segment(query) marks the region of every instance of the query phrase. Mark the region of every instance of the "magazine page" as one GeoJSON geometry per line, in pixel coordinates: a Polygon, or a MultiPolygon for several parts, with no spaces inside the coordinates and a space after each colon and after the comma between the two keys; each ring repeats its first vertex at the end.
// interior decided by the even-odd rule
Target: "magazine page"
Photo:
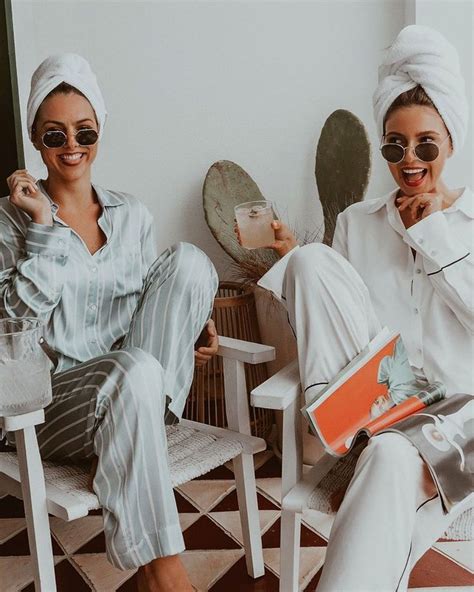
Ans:
{"type": "Polygon", "coordinates": [[[474,395],[460,394],[433,404],[424,411],[415,414],[397,423],[385,431],[399,433],[408,438],[417,449],[429,467],[446,511],[447,511],[467,497],[472,491],[472,477],[474,470],[474,395]]]}
{"type": "MultiPolygon", "coordinates": [[[[304,408],[303,413],[329,453],[340,457],[349,451],[357,433],[392,408],[405,402],[401,417],[420,409],[420,400],[412,401],[406,400],[418,393],[422,387],[415,377],[409,364],[405,348],[399,335],[384,330],[382,339],[378,336],[369,346],[368,352],[363,352],[350,364],[320,394],[317,399],[304,408]]],[[[391,421],[400,420],[400,415],[395,414],[391,421]]],[[[383,423],[378,429],[383,429],[383,423]]]]}

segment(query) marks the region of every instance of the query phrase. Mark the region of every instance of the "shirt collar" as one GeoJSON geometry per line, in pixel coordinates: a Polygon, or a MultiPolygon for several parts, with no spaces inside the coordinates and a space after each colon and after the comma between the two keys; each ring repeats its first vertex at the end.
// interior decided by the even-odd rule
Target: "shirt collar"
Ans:
{"type": "MultiPolygon", "coordinates": [[[[461,211],[469,217],[474,219],[474,206],[473,201],[474,197],[472,192],[469,187],[466,186],[460,197],[455,201],[453,205],[443,211],[446,213],[450,213],[457,210],[461,211]]],[[[386,206],[388,207],[394,201],[398,189],[394,189],[389,193],[378,199],[373,200],[374,203],[367,209],[367,213],[371,214],[379,211],[382,207],[386,206]]]]}
{"type": "MultiPolygon", "coordinates": [[[[111,207],[123,205],[124,201],[117,193],[106,190],[94,184],[92,184],[97,196],[99,202],[101,206],[111,207]]],[[[38,182],[40,185],[41,190],[47,198],[51,205],[52,214],[56,214],[59,207],[52,199],[49,195],[44,186],[44,184],[40,179],[38,182]]]]}

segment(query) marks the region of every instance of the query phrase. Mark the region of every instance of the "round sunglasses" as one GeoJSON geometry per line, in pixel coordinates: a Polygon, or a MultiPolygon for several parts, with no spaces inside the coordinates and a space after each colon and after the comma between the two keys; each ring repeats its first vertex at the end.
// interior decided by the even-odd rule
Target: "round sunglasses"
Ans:
{"type": "MultiPolygon", "coordinates": [[[[433,162],[439,155],[440,147],[450,136],[448,135],[439,145],[431,141],[429,142],[421,142],[413,147],[413,151],[418,160],[425,162],[433,162]]],[[[399,144],[390,142],[381,145],[380,150],[382,155],[385,160],[393,164],[396,164],[402,161],[405,157],[406,153],[410,148],[410,146],[403,146],[399,144]]]]}
{"type": "MultiPolygon", "coordinates": [[[[65,146],[67,142],[67,134],[60,130],[49,130],[44,133],[42,137],[42,142],[45,147],[50,148],[61,148],[65,146]]],[[[73,134],[77,143],[81,146],[90,146],[95,144],[98,140],[98,132],[90,127],[86,129],[80,129],[73,134]]]]}

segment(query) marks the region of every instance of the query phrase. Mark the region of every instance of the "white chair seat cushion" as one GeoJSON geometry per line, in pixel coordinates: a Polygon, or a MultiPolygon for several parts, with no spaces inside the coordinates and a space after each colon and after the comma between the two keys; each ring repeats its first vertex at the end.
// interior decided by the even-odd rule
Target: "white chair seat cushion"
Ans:
{"type": "MultiPolygon", "coordinates": [[[[206,473],[241,454],[243,445],[238,441],[219,437],[177,424],[172,426],[166,426],[171,475],[173,486],[180,485],[206,473]]],[[[90,462],[78,464],[64,464],[60,462],[43,461],[43,465],[46,485],[51,485],[72,497],[75,501],[91,510],[101,508],[96,495],[87,489],[87,483],[90,470],[90,462]]],[[[10,475],[18,473],[18,461],[16,452],[1,452],[0,457],[0,472],[10,475]]]]}
{"type": "MultiPolygon", "coordinates": [[[[317,510],[326,514],[335,514],[331,507],[330,499],[332,494],[343,488],[347,487],[354,472],[358,456],[355,454],[349,454],[341,459],[337,463],[327,474],[313,491],[308,500],[308,508],[317,510]]],[[[446,532],[443,538],[451,540],[473,540],[474,536],[473,529],[473,509],[468,509],[463,513],[454,521],[446,532]]]]}

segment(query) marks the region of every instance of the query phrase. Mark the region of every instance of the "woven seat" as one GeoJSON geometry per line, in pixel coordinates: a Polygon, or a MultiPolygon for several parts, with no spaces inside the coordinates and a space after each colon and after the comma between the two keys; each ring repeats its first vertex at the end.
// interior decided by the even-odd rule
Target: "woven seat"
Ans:
{"type": "MultiPolygon", "coordinates": [[[[182,484],[206,473],[241,454],[243,447],[241,441],[222,438],[209,433],[204,433],[186,426],[176,425],[166,427],[170,462],[171,476],[173,487],[182,484]]],[[[58,496],[52,496],[57,500],[62,499],[62,504],[48,506],[48,510],[54,515],[70,520],[87,515],[88,511],[101,508],[96,495],[87,488],[88,477],[90,470],[90,463],[78,464],[65,464],[61,462],[43,461],[46,488],[49,494],[53,494],[56,489],[58,496]],[[63,509],[68,513],[65,517],[63,509]]],[[[0,471],[12,477],[19,475],[18,459],[16,452],[2,452],[0,456],[0,471]]]]}

